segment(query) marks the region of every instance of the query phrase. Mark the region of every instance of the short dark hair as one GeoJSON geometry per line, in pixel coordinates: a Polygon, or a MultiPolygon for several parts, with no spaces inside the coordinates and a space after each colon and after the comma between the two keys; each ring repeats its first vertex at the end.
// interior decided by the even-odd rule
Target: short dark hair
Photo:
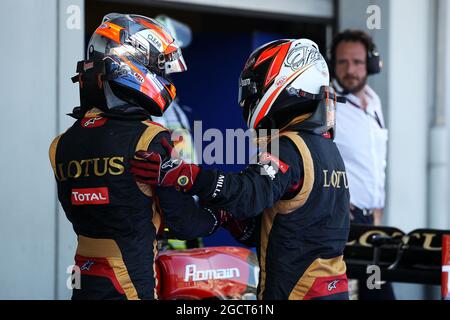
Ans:
{"type": "Polygon", "coordinates": [[[331,47],[330,54],[330,59],[332,70],[335,66],[336,50],[338,46],[341,42],[359,42],[363,44],[366,49],[367,56],[369,56],[369,53],[373,51],[375,47],[372,38],[368,34],[363,31],[359,30],[348,29],[338,34],[334,37],[331,47]]]}

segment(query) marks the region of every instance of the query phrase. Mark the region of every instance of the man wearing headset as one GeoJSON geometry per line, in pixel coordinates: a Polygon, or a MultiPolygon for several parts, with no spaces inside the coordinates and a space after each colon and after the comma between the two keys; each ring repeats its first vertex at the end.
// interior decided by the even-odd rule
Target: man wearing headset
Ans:
{"type": "MultiPolygon", "coordinates": [[[[385,176],[387,145],[387,130],[384,123],[381,104],[379,97],[367,83],[368,76],[379,73],[381,69],[381,61],[376,48],[370,36],[359,30],[345,30],[334,38],[331,50],[331,69],[334,76],[333,86],[338,93],[346,97],[347,103],[337,106],[336,115],[336,134],[335,141],[344,161],[347,173],[350,193],[350,218],[353,223],[376,225],[380,224],[385,201],[385,176]]],[[[389,283],[383,285],[381,290],[367,290],[364,280],[359,290],[360,299],[394,299],[394,293],[389,283]]]]}

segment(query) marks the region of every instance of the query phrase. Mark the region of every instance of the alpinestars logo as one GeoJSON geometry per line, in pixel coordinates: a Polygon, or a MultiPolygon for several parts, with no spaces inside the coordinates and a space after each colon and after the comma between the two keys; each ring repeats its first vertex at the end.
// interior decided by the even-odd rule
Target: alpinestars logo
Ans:
{"type": "Polygon", "coordinates": [[[263,168],[266,174],[267,175],[272,179],[270,180],[274,180],[275,178],[276,172],[274,168],[273,167],[266,164],[266,165],[263,166],[263,168]]]}
{"type": "Polygon", "coordinates": [[[286,173],[289,168],[289,166],[278,158],[271,154],[267,152],[264,152],[259,155],[260,165],[261,163],[261,165],[270,163],[276,165],[280,170],[283,174],[286,173]]]}
{"type": "Polygon", "coordinates": [[[337,283],[338,285],[339,280],[335,280],[331,281],[328,285],[328,291],[331,291],[337,288],[337,283]]]}
{"type": "Polygon", "coordinates": [[[90,260],[89,260],[83,264],[80,269],[83,271],[89,271],[92,266],[93,264],[94,266],[94,262],[90,260]]]}
{"type": "Polygon", "coordinates": [[[162,164],[161,169],[165,170],[169,169],[173,169],[173,168],[178,166],[179,164],[180,166],[181,160],[179,159],[172,159],[162,164]]]}
{"type": "Polygon", "coordinates": [[[238,268],[231,268],[215,269],[197,270],[197,266],[194,264],[189,264],[191,265],[186,265],[185,270],[185,275],[184,280],[185,282],[192,281],[199,281],[210,280],[223,279],[240,278],[240,273],[238,268]]]}
{"type": "Polygon", "coordinates": [[[86,118],[84,118],[81,122],[82,127],[85,128],[93,128],[102,126],[106,123],[107,119],[99,116],[98,117],[86,118]]]}

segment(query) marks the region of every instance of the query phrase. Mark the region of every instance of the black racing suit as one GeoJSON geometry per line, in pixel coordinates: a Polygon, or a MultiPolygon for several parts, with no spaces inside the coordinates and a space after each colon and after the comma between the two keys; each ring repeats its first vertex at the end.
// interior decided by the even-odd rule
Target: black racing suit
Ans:
{"type": "Polygon", "coordinates": [[[57,182],[59,200],[78,237],[78,243],[75,262],[81,273],[81,288],[73,290],[72,299],[152,299],[157,298],[154,264],[156,253],[156,236],[163,224],[169,226],[173,233],[181,239],[189,239],[210,234],[218,224],[214,214],[198,207],[191,196],[182,194],[171,188],[154,188],[136,183],[130,171],[129,159],[133,158],[136,150],[148,150],[164,153],[165,149],[160,144],[161,137],[166,137],[170,142],[170,135],[166,129],[157,124],[138,116],[112,117],[92,110],[78,120],[65,133],[55,138],[50,148],[50,158],[57,182]]]}
{"type": "Polygon", "coordinates": [[[262,154],[258,164],[251,165],[239,174],[227,174],[214,170],[201,170],[190,192],[197,195],[209,207],[226,209],[232,213],[234,217],[243,219],[257,216],[256,241],[261,270],[258,292],[258,299],[348,299],[348,287],[345,262],[342,255],[349,233],[349,195],[344,164],[336,146],[332,140],[318,135],[301,132],[288,132],[279,139],[279,155],[262,154]],[[261,171],[267,172],[262,176],[261,171]]]}

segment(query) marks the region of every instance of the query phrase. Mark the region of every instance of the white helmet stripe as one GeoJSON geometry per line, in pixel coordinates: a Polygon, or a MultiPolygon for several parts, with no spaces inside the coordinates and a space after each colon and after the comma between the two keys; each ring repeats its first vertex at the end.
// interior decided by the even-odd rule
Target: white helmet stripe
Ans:
{"type": "Polygon", "coordinates": [[[250,118],[250,122],[248,124],[249,128],[257,129],[255,127],[263,117],[267,115],[271,108],[270,107],[272,103],[287,86],[291,83],[299,76],[315,64],[310,64],[305,66],[298,70],[294,73],[286,80],[284,84],[279,87],[271,86],[269,90],[263,97],[259,103],[256,109],[253,113],[250,118]],[[258,123],[255,122],[258,118],[258,123]]]}

